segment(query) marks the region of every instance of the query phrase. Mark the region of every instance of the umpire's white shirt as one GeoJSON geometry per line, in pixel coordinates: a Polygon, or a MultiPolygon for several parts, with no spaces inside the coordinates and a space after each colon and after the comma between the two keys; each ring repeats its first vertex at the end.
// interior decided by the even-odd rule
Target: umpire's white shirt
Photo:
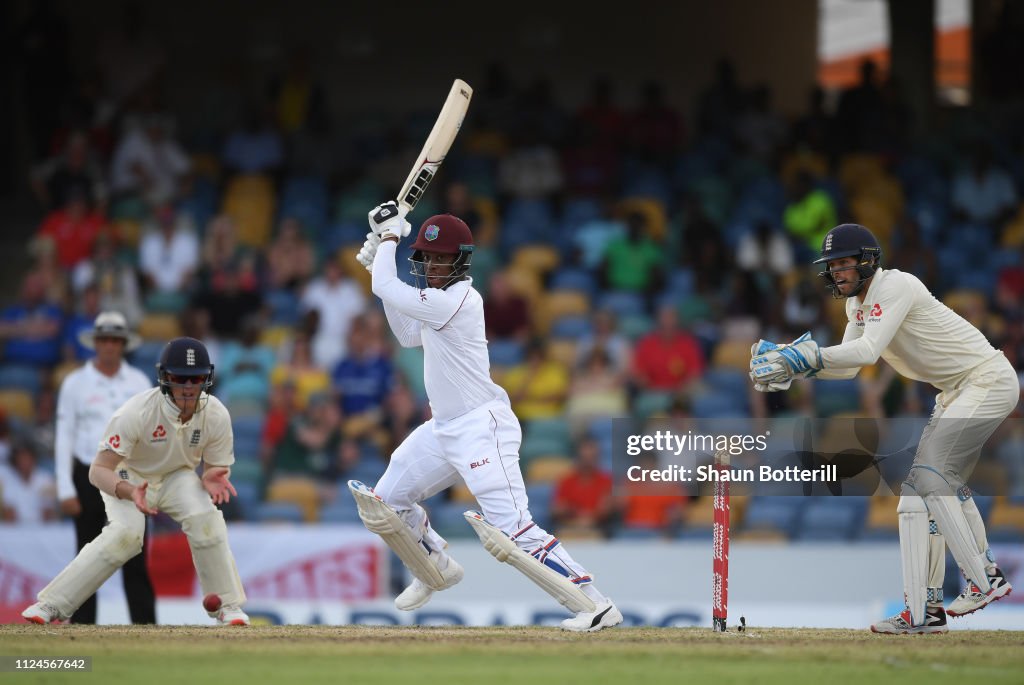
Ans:
{"type": "Polygon", "coordinates": [[[916,276],[896,270],[877,269],[867,292],[861,297],[851,297],[846,300],[847,325],[842,344],[821,349],[825,370],[819,377],[850,377],[851,373],[828,373],[829,369],[855,369],[874,364],[880,356],[904,377],[929,383],[943,391],[953,390],[968,376],[970,371],[999,354],[979,330],[937,299],[916,276]]]}
{"type": "Polygon", "coordinates": [[[133,396],[151,387],[153,383],[142,371],[122,361],[115,376],[108,376],[97,370],[92,361],[88,361],[84,365],[68,374],[62,383],[59,391],[56,414],[55,459],[58,498],[63,500],[76,496],[72,475],[72,460],[76,458],[86,464],[91,464],[97,453],[97,445],[103,437],[104,430],[113,413],[133,396]]]}
{"type": "Polygon", "coordinates": [[[398,280],[395,259],[396,243],[386,240],[379,247],[372,271],[372,291],[382,300],[388,321],[399,343],[404,347],[422,346],[424,351],[424,381],[433,416],[438,421],[451,420],[496,399],[509,404],[507,393],[491,380],[482,299],[469,278],[456,282],[445,290],[430,288],[421,290],[398,280]]]}
{"type": "Polygon", "coordinates": [[[202,394],[201,409],[184,425],[179,420],[179,410],[160,388],[152,388],[133,397],[114,413],[99,443],[99,450],[111,450],[123,458],[122,465],[145,479],[157,482],[167,475],[182,469],[194,470],[202,460],[208,466],[229,466],[234,463],[232,430],[229,412],[215,396],[202,394]]]}

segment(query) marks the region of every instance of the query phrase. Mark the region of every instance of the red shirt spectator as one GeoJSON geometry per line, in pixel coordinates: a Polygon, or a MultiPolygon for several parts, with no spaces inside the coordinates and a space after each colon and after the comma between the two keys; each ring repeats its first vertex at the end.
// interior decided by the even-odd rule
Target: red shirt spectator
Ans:
{"type": "Polygon", "coordinates": [[[599,468],[599,445],[594,439],[587,439],[581,442],[577,450],[576,463],[572,471],[559,481],[554,492],[552,502],[552,516],[559,525],[584,526],[601,526],[606,523],[611,512],[611,500],[613,484],[612,476],[599,468]]]}
{"type": "Polygon", "coordinates": [[[634,350],[633,365],[636,381],[642,389],[649,390],[668,391],[675,390],[702,375],[705,364],[703,354],[698,343],[694,337],[679,327],[675,309],[669,305],[659,309],[656,329],[639,340],[634,350]]]}
{"type": "Polygon", "coordinates": [[[52,211],[46,216],[37,236],[51,238],[56,246],[58,260],[63,268],[70,269],[91,256],[94,244],[105,223],[103,216],[96,212],[90,211],[83,197],[76,196],[63,208],[52,211]]]}

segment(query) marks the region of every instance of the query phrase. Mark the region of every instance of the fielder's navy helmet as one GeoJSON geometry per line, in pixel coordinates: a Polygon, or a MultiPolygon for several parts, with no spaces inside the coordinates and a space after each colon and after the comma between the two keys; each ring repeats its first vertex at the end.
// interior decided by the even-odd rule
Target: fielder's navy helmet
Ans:
{"type": "Polygon", "coordinates": [[[834,298],[852,297],[860,293],[866,281],[872,277],[879,267],[882,253],[881,246],[870,230],[860,224],[840,224],[829,231],[823,241],[820,257],[812,263],[816,264],[826,264],[826,269],[818,274],[826,280],[834,298]],[[842,295],[836,284],[833,271],[827,268],[827,262],[845,257],[856,257],[858,263],[854,266],[836,270],[836,272],[852,268],[856,270],[859,277],[856,288],[848,295],[842,295]]]}
{"type": "Polygon", "coordinates": [[[189,382],[201,384],[203,391],[208,391],[212,387],[214,375],[214,366],[211,362],[205,345],[199,340],[189,337],[180,337],[169,341],[162,351],[157,367],[159,384],[164,394],[169,394],[174,385],[183,385],[189,382]]]}

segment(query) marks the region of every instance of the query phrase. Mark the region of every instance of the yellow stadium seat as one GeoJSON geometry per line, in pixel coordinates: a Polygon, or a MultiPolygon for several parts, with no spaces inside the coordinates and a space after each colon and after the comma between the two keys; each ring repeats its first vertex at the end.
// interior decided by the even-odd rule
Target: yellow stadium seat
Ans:
{"type": "Polygon", "coordinates": [[[557,250],[549,245],[531,244],[519,247],[515,252],[512,259],[512,268],[525,268],[542,274],[551,271],[560,264],[560,256],[557,250]]]}
{"type": "Polygon", "coordinates": [[[18,389],[4,389],[0,391],[0,405],[6,412],[10,416],[27,421],[31,421],[34,417],[34,399],[32,394],[26,390],[18,389]]]}
{"type": "Polygon", "coordinates": [[[548,354],[551,359],[561,363],[570,368],[576,367],[576,359],[577,341],[570,339],[555,339],[548,342],[548,354]]]}
{"type": "Polygon", "coordinates": [[[458,483],[451,488],[451,502],[475,503],[475,499],[468,487],[463,483],[458,483]]]}
{"type": "Polygon", "coordinates": [[[138,333],[144,340],[165,341],[181,336],[181,328],[178,318],[172,314],[147,314],[139,323],[138,333]]]}
{"type": "Polygon", "coordinates": [[[603,533],[597,528],[590,526],[568,525],[570,526],[559,526],[557,529],[557,535],[560,540],[583,541],[598,541],[605,537],[603,533]]]}
{"type": "Polygon", "coordinates": [[[587,316],[590,311],[590,299],[586,294],[575,290],[565,290],[563,291],[553,291],[545,295],[538,301],[533,313],[534,329],[541,334],[546,334],[554,321],[566,316],[587,316]]]}
{"type": "Polygon", "coordinates": [[[342,267],[343,272],[359,284],[368,296],[371,292],[371,285],[372,275],[356,258],[363,244],[349,244],[340,248],[338,252],[337,257],[342,267]]]}
{"type": "Polygon", "coordinates": [[[478,246],[486,246],[493,245],[497,237],[500,218],[496,202],[488,197],[474,197],[473,206],[479,216],[479,224],[472,227],[474,239],[474,243],[478,246]]]}
{"type": "Polygon", "coordinates": [[[1004,527],[1015,528],[1021,531],[1024,538],[1024,506],[1009,503],[1005,496],[997,496],[994,501],[987,526],[992,529],[999,527],[1004,527]]]}
{"type": "Polygon", "coordinates": [[[898,526],[897,506],[899,497],[894,495],[875,496],[870,499],[865,528],[867,530],[896,530],[898,526]]]}
{"type": "Polygon", "coordinates": [[[319,504],[319,493],[315,481],[309,478],[301,477],[284,477],[275,480],[269,485],[266,498],[266,502],[288,502],[296,504],[302,509],[304,522],[314,523],[318,520],[319,504]]]}
{"type": "Polygon", "coordinates": [[[269,347],[275,350],[281,348],[293,333],[293,328],[286,326],[272,326],[264,329],[261,334],[260,339],[260,343],[269,347]]]}
{"type": "Polygon", "coordinates": [[[275,197],[272,182],[268,177],[260,175],[238,176],[231,182],[225,192],[223,210],[234,222],[237,228],[237,236],[239,244],[251,247],[264,247],[269,243],[275,206],[275,197]]]}
{"type": "Polygon", "coordinates": [[[629,197],[619,201],[615,211],[622,216],[637,212],[645,217],[647,228],[647,234],[652,240],[663,242],[667,236],[668,218],[663,204],[659,201],[645,197],[629,197]]]}
{"type": "Polygon", "coordinates": [[[838,177],[841,184],[848,194],[856,192],[869,181],[884,175],[885,171],[881,158],[876,155],[864,154],[853,154],[842,157],[839,166],[838,177]]]}
{"type": "Polygon", "coordinates": [[[113,221],[113,232],[122,247],[138,248],[142,231],[141,224],[138,220],[131,218],[121,218],[113,221]]]}
{"type": "Polygon", "coordinates": [[[733,340],[720,343],[713,350],[711,365],[715,367],[734,369],[749,373],[751,356],[750,351],[751,343],[747,341],[733,340]]]}
{"type": "Polygon", "coordinates": [[[534,271],[520,268],[508,268],[503,272],[512,290],[528,300],[531,306],[535,306],[543,290],[543,286],[540,277],[534,271]]]}
{"type": "Polygon", "coordinates": [[[573,469],[573,462],[570,458],[562,456],[548,456],[536,458],[530,461],[527,468],[526,479],[528,483],[544,483],[557,482],[570,473],[573,469]]]}

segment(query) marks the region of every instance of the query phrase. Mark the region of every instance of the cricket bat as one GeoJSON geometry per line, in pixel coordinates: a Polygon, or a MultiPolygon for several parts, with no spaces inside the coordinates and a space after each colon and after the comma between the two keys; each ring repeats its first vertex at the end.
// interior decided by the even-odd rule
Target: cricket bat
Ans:
{"type": "Polygon", "coordinates": [[[408,213],[414,209],[445,158],[460,129],[468,108],[474,90],[463,80],[455,79],[447,98],[431,131],[419,155],[397,197],[397,203],[408,213]]]}

